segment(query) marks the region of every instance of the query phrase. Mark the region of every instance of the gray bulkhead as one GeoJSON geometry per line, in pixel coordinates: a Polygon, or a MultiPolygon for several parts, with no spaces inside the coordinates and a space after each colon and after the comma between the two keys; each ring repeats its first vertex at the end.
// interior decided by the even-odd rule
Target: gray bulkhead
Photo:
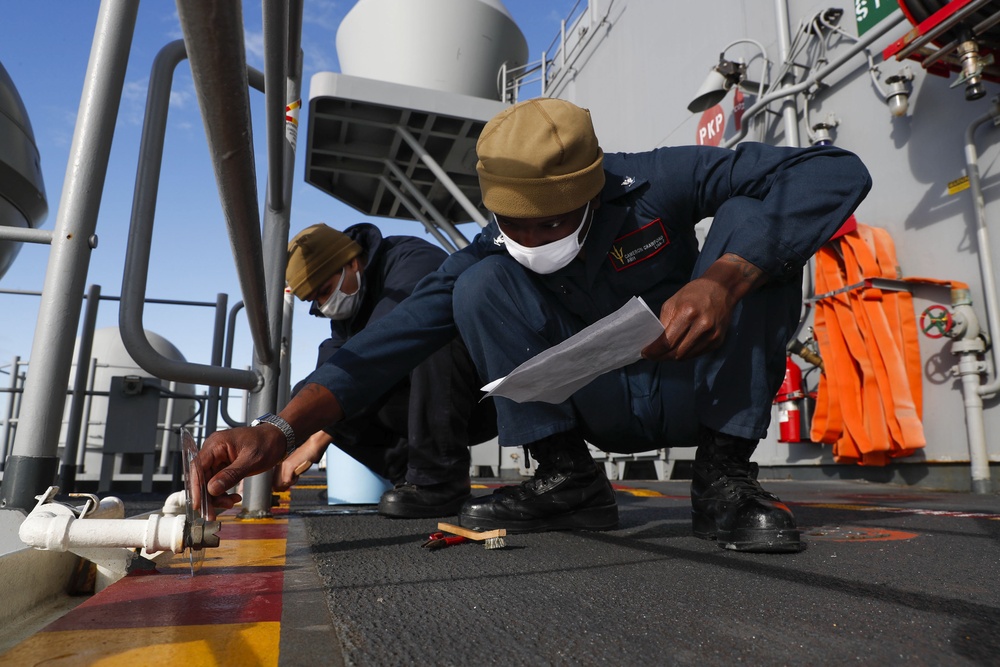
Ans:
{"type": "MultiPolygon", "coordinates": [[[[809,127],[835,118],[834,144],[859,154],[873,174],[874,188],[857,212],[858,222],[887,229],[892,234],[904,275],[959,280],[970,284],[976,314],[985,328],[986,318],[971,190],[949,193],[949,184],[965,175],[964,135],[971,122],[987,113],[999,86],[987,82],[987,96],[967,102],[961,86],[950,88],[956,79],[926,74],[914,60],[882,62],[882,51],[913,27],[903,19],[869,46],[882,82],[908,65],[914,76],[908,114],[894,118],[871,80],[865,55],[856,55],[823,81],[824,85],[809,101],[806,119],[802,95],[797,95],[799,145],[809,145],[809,127]]],[[[555,58],[547,95],[566,98],[590,109],[604,150],[611,151],[696,143],[701,113],[690,113],[686,107],[725,47],[739,40],[754,40],[766,49],[773,75],[781,61],[777,3],[711,0],[695,3],[601,0],[567,29],[567,59],[555,58]]],[[[933,339],[920,335],[927,448],[898,462],[909,464],[970,461],[961,386],[950,370],[958,361],[947,338],[933,339]]],[[[811,443],[789,444],[777,442],[775,420],[755,459],[779,474],[794,472],[786,467],[832,463],[831,447],[811,443]]],[[[987,122],[975,134],[988,220],[999,220],[1000,131],[987,122]]],[[[751,130],[748,137],[779,145],[786,142],[780,103],[776,102],[763,115],[763,134],[751,130]]],[[[996,398],[984,398],[984,422],[990,461],[1000,461],[1000,443],[988,434],[1000,432],[1000,413],[996,398]]],[[[778,0],[787,6],[792,36],[802,22],[832,6],[821,3],[778,0]]],[[[761,64],[758,46],[744,41],[728,48],[726,56],[748,61],[747,79],[758,80],[761,64]]],[[[913,294],[917,317],[928,305],[950,303],[947,289],[918,287],[913,294]]],[[[838,26],[855,37],[859,34],[852,5],[845,3],[838,26]]],[[[735,136],[732,90],[721,103],[726,114],[724,140],[735,136]]],[[[910,483],[920,480],[936,466],[923,466],[895,473],[910,483]]],[[[840,471],[836,475],[861,475],[873,479],[889,479],[886,470],[840,471]]],[[[848,38],[832,39],[828,60],[852,46],[848,38]]],[[[819,53],[806,51],[795,62],[813,65],[819,53]]],[[[1000,238],[992,236],[992,253],[1000,252],[1000,238]]],[[[830,475],[826,473],[795,472],[796,476],[830,475]]],[[[756,100],[746,92],[746,109],[756,100]]],[[[954,479],[967,481],[967,469],[954,479]]],[[[883,20],[899,19],[899,11],[883,20]]]]}

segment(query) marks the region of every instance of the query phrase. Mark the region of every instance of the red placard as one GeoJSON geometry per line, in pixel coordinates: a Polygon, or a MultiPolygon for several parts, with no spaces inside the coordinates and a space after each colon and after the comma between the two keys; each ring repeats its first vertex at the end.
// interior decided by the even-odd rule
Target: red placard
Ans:
{"type": "Polygon", "coordinates": [[[725,115],[721,105],[717,104],[704,112],[699,120],[696,133],[696,141],[697,145],[719,146],[722,139],[722,135],[725,125],[725,115]]]}

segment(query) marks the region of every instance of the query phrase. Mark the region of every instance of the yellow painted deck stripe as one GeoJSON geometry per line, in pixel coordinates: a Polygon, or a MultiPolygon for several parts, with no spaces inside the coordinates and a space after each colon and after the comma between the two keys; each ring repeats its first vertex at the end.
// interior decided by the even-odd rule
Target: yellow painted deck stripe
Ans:
{"type": "Polygon", "coordinates": [[[138,665],[174,665],[188,667],[277,667],[281,625],[275,621],[245,624],[155,627],[144,629],[48,632],[36,634],[3,655],[3,665],[44,665],[48,667],[134,667],[138,665]]]}
{"type": "Polygon", "coordinates": [[[640,497],[668,497],[664,494],[654,490],[639,488],[629,488],[615,487],[615,491],[626,493],[633,496],[640,497]]]}
{"type": "MultiPolygon", "coordinates": [[[[280,567],[285,566],[285,539],[240,540],[223,540],[218,548],[204,550],[204,558],[201,567],[208,568],[224,567],[228,568],[273,566],[280,567]]],[[[189,569],[189,559],[186,553],[177,555],[166,564],[159,566],[159,570],[189,569]]]]}

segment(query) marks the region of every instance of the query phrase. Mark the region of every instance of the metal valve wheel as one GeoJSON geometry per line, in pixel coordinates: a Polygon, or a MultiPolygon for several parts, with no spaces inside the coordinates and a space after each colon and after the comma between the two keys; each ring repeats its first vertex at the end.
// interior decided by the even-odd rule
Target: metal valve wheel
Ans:
{"type": "Polygon", "coordinates": [[[940,305],[933,305],[928,307],[921,313],[920,320],[920,329],[928,338],[937,339],[946,336],[953,330],[955,323],[952,314],[947,307],[940,305]]]}

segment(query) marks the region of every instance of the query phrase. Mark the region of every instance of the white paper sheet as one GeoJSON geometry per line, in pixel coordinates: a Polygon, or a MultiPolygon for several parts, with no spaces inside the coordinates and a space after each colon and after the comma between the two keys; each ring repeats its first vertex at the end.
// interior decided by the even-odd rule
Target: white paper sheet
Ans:
{"type": "Polygon", "coordinates": [[[509,374],[482,387],[487,396],[502,396],[518,402],[537,401],[552,403],[560,403],[601,374],[624,366],[639,360],[643,349],[663,333],[663,328],[658,318],[640,297],[634,297],[617,311],[596,322],[570,338],[524,362],[509,374]]]}

